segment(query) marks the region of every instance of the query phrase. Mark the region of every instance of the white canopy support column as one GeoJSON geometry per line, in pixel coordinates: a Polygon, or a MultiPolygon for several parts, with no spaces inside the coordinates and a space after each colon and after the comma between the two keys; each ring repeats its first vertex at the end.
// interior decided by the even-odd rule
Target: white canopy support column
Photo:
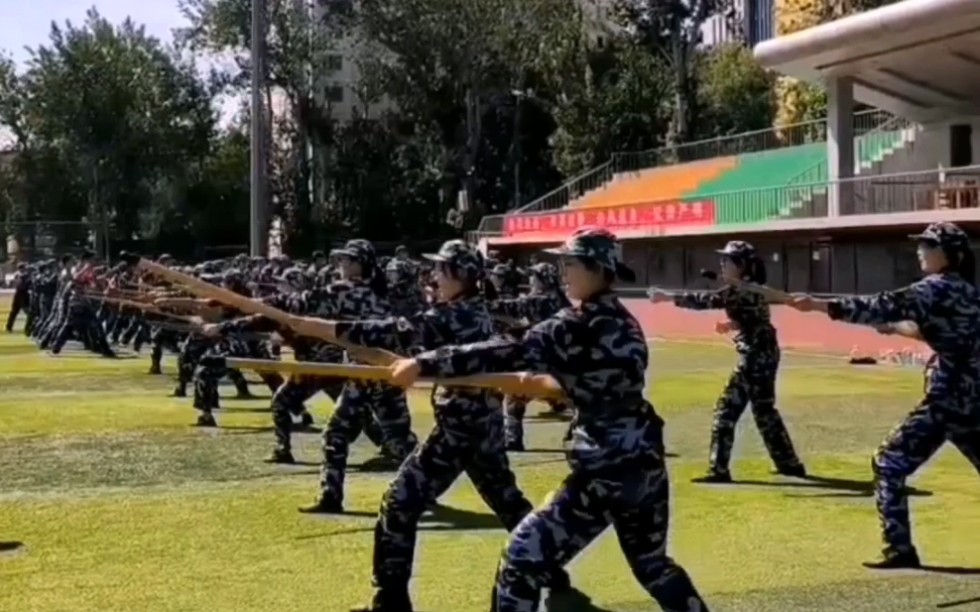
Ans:
{"type": "Polygon", "coordinates": [[[841,215],[842,208],[846,211],[852,209],[853,183],[847,180],[854,177],[855,167],[855,145],[853,120],[854,94],[853,80],[849,77],[830,77],[826,83],[828,102],[828,178],[830,182],[830,189],[828,195],[828,216],[837,217],[841,215]]]}

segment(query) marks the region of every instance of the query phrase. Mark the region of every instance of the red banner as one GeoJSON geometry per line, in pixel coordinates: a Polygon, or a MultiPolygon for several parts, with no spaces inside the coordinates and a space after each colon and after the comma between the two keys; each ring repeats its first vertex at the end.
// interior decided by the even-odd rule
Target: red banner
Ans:
{"type": "Polygon", "coordinates": [[[663,228],[689,225],[700,226],[713,225],[715,221],[715,205],[711,202],[670,202],[666,203],[651,203],[606,207],[567,209],[551,213],[510,215],[504,218],[504,235],[509,236],[523,236],[533,234],[558,234],[565,236],[582,227],[595,226],[614,231],[647,231],[654,235],[661,232],[663,228]]]}

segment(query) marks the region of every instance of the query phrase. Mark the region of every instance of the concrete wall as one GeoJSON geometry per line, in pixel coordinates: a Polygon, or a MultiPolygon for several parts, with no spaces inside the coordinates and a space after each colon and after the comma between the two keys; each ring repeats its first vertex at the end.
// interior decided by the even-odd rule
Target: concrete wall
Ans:
{"type": "Polygon", "coordinates": [[[881,173],[889,173],[942,168],[950,168],[950,142],[949,129],[951,125],[962,124],[972,124],[972,143],[974,164],[980,163],[980,117],[959,117],[939,122],[922,125],[912,144],[908,147],[912,154],[912,159],[904,164],[896,166],[890,165],[887,159],[881,173]]]}

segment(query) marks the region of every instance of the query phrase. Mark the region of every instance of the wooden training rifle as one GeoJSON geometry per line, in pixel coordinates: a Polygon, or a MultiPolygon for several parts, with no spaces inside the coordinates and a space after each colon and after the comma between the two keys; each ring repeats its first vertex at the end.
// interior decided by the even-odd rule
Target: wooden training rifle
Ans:
{"type": "MultiPolygon", "coordinates": [[[[354,374],[351,378],[385,381],[390,379],[391,373],[387,367],[404,358],[396,354],[382,349],[359,346],[333,337],[313,336],[317,339],[332,343],[346,350],[354,357],[379,367],[367,370],[370,366],[356,366],[345,364],[326,364],[303,362],[286,362],[261,360],[225,359],[229,367],[322,376],[346,376],[343,372],[354,374]]],[[[122,256],[145,272],[179,286],[199,297],[212,299],[247,315],[261,315],[287,328],[295,330],[302,327],[304,318],[285,312],[263,302],[246,297],[169,268],[133,254],[123,254],[122,256]]],[[[542,375],[534,376],[518,373],[482,374],[468,377],[443,380],[439,383],[448,386],[467,386],[505,390],[505,393],[535,397],[562,398],[564,394],[557,382],[552,377],[542,375]],[[458,381],[465,381],[465,385],[461,385],[458,381]]]]}

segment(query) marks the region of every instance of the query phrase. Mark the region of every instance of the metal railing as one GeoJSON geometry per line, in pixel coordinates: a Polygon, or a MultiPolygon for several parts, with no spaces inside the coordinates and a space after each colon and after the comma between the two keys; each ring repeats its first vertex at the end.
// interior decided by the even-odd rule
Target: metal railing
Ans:
{"type": "MultiPolygon", "coordinates": [[[[839,198],[839,215],[884,214],[936,210],[947,208],[980,208],[980,165],[951,170],[936,169],[885,175],[871,175],[831,181],[826,178],[789,185],[705,194],[679,200],[673,198],[643,203],[644,207],[690,202],[715,205],[715,225],[731,225],[733,229],[747,225],[790,219],[828,217],[830,198],[839,198]]],[[[559,214],[551,210],[488,216],[474,236],[478,238],[506,235],[505,221],[509,217],[531,218],[559,214]]],[[[574,210],[586,218],[590,211],[607,211],[621,207],[583,208],[574,210]]],[[[568,227],[568,234],[575,228],[568,227]]]]}
{"type": "MultiPolygon", "coordinates": [[[[790,147],[825,141],[827,137],[827,119],[823,119],[691,142],[680,145],[635,152],[618,152],[613,154],[610,160],[575,177],[556,189],[513,211],[526,212],[555,210],[568,206],[590,191],[603,187],[614,179],[617,174],[628,172],[636,172],[655,167],[790,147]]],[[[859,136],[877,129],[895,117],[886,111],[874,109],[854,114],[854,135],[859,136]]],[[[478,231],[486,231],[481,222],[478,231]]]]}
{"type": "MultiPolygon", "coordinates": [[[[827,118],[714,138],[638,152],[616,152],[612,159],[617,172],[637,171],[660,166],[779,149],[827,141],[827,118]]],[[[857,136],[876,130],[895,116],[877,108],[853,114],[853,132],[857,136]]]]}
{"type": "MultiPolygon", "coordinates": [[[[863,160],[868,160],[872,163],[881,162],[885,157],[884,153],[896,143],[904,143],[903,131],[910,128],[913,124],[903,117],[893,116],[887,121],[865,131],[855,125],[854,157],[855,163],[855,174],[860,175],[860,165],[863,160]]],[[[815,184],[828,179],[829,160],[824,159],[803,171],[788,181],[786,186],[790,188],[802,185],[815,184]]],[[[789,203],[790,209],[804,206],[808,202],[795,200],[789,203]]],[[[865,128],[870,127],[871,123],[867,122],[865,128]]]]}

